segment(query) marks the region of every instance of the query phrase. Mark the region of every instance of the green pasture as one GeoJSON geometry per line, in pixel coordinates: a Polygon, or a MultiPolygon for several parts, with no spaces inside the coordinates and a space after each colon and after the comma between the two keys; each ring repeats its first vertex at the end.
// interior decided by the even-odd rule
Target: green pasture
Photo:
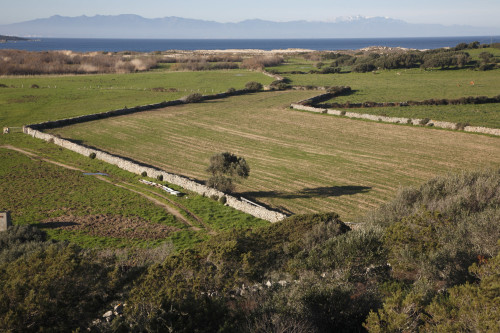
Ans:
{"type": "Polygon", "coordinates": [[[369,122],[296,111],[288,109],[289,103],[313,96],[318,92],[310,91],[282,91],[260,93],[168,108],[54,129],[50,132],[121,155],[158,166],[172,172],[203,180],[208,178],[206,171],[211,154],[229,151],[245,158],[251,167],[250,178],[237,186],[238,194],[276,208],[298,214],[305,213],[335,211],[344,219],[350,220],[391,199],[400,186],[417,185],[435,176],[467,169],[500,167],[500,146],[498,138],[452,131],[369,122]]]}
{"type": "Polygon", "coordinates": [[[340,96],[334,100],[340,103],[350,102],[357,103],[368,101],[381,102],[397,102],[413,100],[417,101],[429,99],[457,98],[471,96],[496,96],[500,94],[500,70],[483,71],[465,70],[432,70],[409,69],[405,70],[384,70],[374,73],[318,74],[301,75],[287,74],[286,77],[290,79],[292,85],[339,86],[350,86],[354,92],[347,96],[340,96]]]}
{"type": "Polygon", "coordinates": [[[480,126],[494,128],[500,128],[500,104],[493,104],[463,105],[429,106],[388,107],[359,108],[341,109],[345,111],[393,117],[415,118],[422,119],[427,118],[440,121],[444,121],[456,123],[468,124],[472,126],[480,126]]]}
{"type": "Polygon", "coordinates": [[[19,133],[0,136],[0,179],[2,179],[0,190],[0,210],[10,210],[14,224],[36,224],[43,228],[53,239],[72,241],[85,247],[152,247],[170,240],[177,249],[189,247],[208,237],[208,233],[234,228],[247,228],[267,225],[269,223],[223,205],[211,199],[180,189],[185,195],[181,197],[168,196],[162,191],[140,183],[140,177],[103,162],[77,154],[41,140],[32,138],[19,133]],[[156,240],[108,237],[91,235],[84,231],[73,231],[46,227],[39,222],[63,216],[83,216],[101,214],[112,216],[137,217],[144,219],[149,224],[160,224],[178,229],[167,238],[156,240]],[[13,146],[33,153],[42,158],[74,167],[89,172],[105,172],[111,183],[103,181],[93,176],[84,175],[81,171],[72,170],[44,161],[37,157],[31,157],[1,146],[13,146]],[[201,229],[196,232],[166,210],[134,192],[128,190],[130,188],[156,198],[176,209],[191,221],[192,225],[201,229]],[[167,197],[172,201],[177,202],[203,220],[204,225],[199,223],[183,211],[162,198],[150,193],[152,191],[167,197]]]}
{"type": "Polygon", "coordinates": [[[242,89],[248,81],[257,81],[268,85],[272,79],[259,73],[242,70],[225,70],[223,71],[189,72],[169,72],[161,71],[127,74],[71,75],[63,76],[42,76],[0,77],[0,126],[19,126],[30,123],[35,123],[100,112],[121,108],[173,100],[192,93],[210,94],[224,92],[231,88],[242,89]],[[176,89],[178,92],[169,92],[155,91],[155,88],[176,89]],[[40,88],[31,88],[35,84],[40,88]]]}
{"type": "MultiPolygon", "coordinates": [[[[350,86],[353,90],[352,94],[336,97],[324,103],[360,103],[369,101],[378,102],[390,102],[419,101],[430,99],[453,99],[471,96],[486,96],[491,97],[500,95],[500,70],[486,71],[460,70],[447,70],[449,71],[413,69],[409,70],[385,70],[374,73],[356,73],[325,75],[316,74],[302,75],[287,74],[286,77],[292,79],[292,84],[303,85],[350,86]]],[[[347,109],[347,111],[401,117],[428,118],[445,121],[467,123],[478,126],[493,127],[500,127],[500,104],[469,105],[425,106],[347,109]]]]}

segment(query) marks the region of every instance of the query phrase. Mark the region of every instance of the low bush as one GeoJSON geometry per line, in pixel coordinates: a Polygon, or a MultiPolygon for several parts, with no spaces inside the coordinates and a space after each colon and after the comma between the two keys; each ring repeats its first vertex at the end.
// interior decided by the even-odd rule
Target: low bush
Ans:
{"type": "Polygon", "coordinates": [[[376,69],[376,68],[373,64],[365,63],[361,63],[359,64],[355,64],[351,69],[353,72],[362,73],[370,72],[376,69]]]}
{"type": "Polygon", "coordinates": [[[246,83],[245,88],[248,91],[257,91],[262,90],[263,86],[261,83],[255,81],[251,81],[246,83]]]}
{"type": "Polygon", "coordinates": [[[280,80],[279,80],[271,83],[270,88],[273,90],[285,90],[289,88],[289,85],[284,82],[280,80]]]}
{"type": "Polygon", "coordinates": [[[455,129],[458,130],[464,130],[465,128],[466,127],[471,125],[468,123],[462,123],[460,122],[455,124],[455,129]]]}
{"type": "Polygon", "coordinates": [[[144,170],[141,174],[142,177],[147,177],[147,172],[145,171],[144,170]]]}
{"type": "Polygon", "coordinates": [[[95,159],[96,158],[96,154],[97,153],[93,152],[89,154],[89,158],[91,159],[95,159]]]}
{"type": "Polygon", "coordinates": [[[202,101],[203,100],[203,96],[199,93],[194,93],[185,97],[184,100],[187,103],[197,103],[202,101]]]}
{"type": "Polygon", "coordinates": [[[420,125],[424,126],[430,122],[430,119],[428,118],[424,118],[419,120],[419,125],[420,125]]]}
{"type": "Polygon", "coordinates": [[[261,70],[265,68],[266,67],[271,67],[279,65],[284,62],[284,58],[280,56],[255,56],[255,57],[244,59],[241,64],[242,69],[243,68],[257,70],[261,70]]]}

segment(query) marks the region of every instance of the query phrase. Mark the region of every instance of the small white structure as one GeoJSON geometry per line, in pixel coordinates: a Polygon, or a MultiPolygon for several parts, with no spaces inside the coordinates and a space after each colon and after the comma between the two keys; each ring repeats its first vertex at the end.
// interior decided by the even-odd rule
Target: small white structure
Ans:
{"type": "Polygon", "coordinates": [[[142,183],[152,186],[160,188],[165,191],[172,195],[179,196],[183,195],[182,194],[181,192],[174,190],[166,186],[149,181],[141,179],[139,181],[142,183]]]}
{"type": "Polygon", "coordinates": [[[0,231],[6,231],[9,227],[13,226],[12,225],[10,217],[10,212],[6,211],[8,212],[0,212],[0,231]]]}

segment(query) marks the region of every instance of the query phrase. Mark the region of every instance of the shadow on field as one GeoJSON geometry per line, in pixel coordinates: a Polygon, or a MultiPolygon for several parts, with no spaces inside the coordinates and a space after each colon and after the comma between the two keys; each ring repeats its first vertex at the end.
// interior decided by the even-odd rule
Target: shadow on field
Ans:
{"type": "Polygon", "coordinates": [[[75,222],[69,221],[59,221],[55,222],[45,222],[36,224],[37,227],[40,228],[48,228],[50,229],[63,228],[65,227],[76,226],[80,224],[75,222]]]}
{"type": "Polygon", "coordinates": [[[369,192],[373,188],[364,186],[353,186],[335,186],[329,187],[307,188],[301,190],[297,192],[284,192],[270,191],[266,191],[244,192],[239,194],[244,197],[257,198],[262,198],[266,197],[271,198],[294,199],[303,198],[330,197],[335,197],[347,195],[352,195],[360,193],[365,193],[369,192]]]}

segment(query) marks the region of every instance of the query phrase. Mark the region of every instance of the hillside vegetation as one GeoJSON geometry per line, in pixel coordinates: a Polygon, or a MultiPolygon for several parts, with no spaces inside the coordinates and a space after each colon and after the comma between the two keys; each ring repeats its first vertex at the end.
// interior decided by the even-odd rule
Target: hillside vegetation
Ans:
{"type": "Polygon", "coordinates": [[[294,332],[359,331],[365,328],[372,331],[390,331],[404,328],[411,331],[431,330],[495,331],[499,328],[496,320],[498,292],[494,284],[498,281],[499,217],[500,170],[480,173],[465,173],[434,179],[419,187],[404,189],[389,203],[363,220],[363,228],[351,230],[333,213],[293,217],[265,228],[221,233],[196,247],[159,260],[145,271],[143,266],[126,264],[117,254],[82,250],[74,246],[47,242],[43,233],[34,228],[16,227],[0,236],[0,267],[4,273],[0,278],[1,329],[22,329],[32,331],[47,328],[62,330],[90,327],[98,331],[219,331],[230,332],[287,331],[293,327],[294,332]],[[113,304],[126,303],[123,313],[111,321],[91,321],[105,311],[106,304],[113,304]],[[36,294],[28,296],[29,290],[37,290],[36,294]],[[63,314],[64,320],[56,319],[63,314]]]}

